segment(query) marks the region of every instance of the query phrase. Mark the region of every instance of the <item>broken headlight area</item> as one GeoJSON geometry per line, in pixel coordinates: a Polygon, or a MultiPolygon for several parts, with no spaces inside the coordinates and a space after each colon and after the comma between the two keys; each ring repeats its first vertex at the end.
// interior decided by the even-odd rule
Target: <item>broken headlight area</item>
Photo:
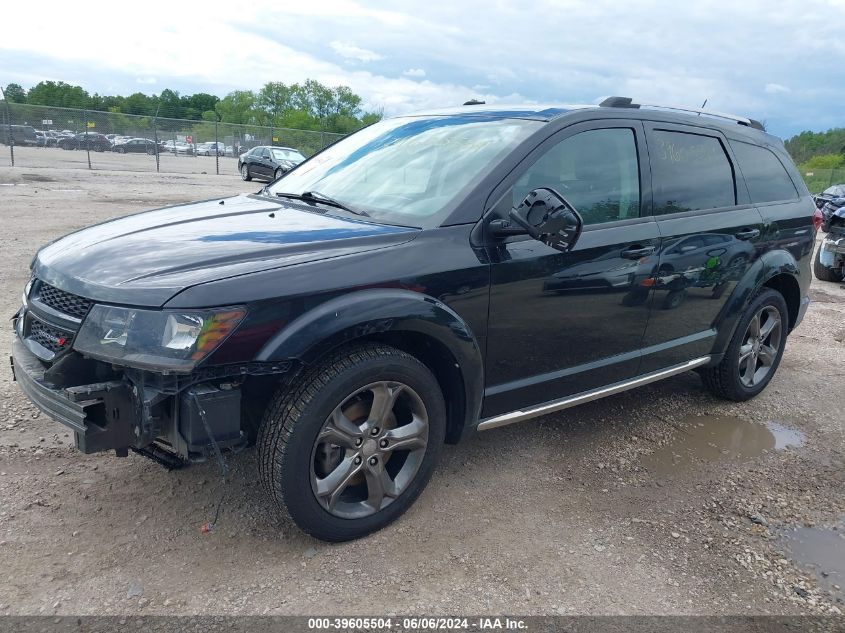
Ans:
{"type": "Polygon", "coordinates": [[[196,311],[160,311],[111,306],[98,304],[92,307],[85,319],[73,345],[74,349],[85,356],[119,365],[165,373],[189,373],[233,332],[245,315],[245,309],[238,307],[196,311]]]}

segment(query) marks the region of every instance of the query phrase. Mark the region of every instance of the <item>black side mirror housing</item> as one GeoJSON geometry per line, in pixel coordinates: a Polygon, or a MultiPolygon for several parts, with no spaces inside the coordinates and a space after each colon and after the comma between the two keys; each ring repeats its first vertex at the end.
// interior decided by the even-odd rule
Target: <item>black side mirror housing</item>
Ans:
{"type": "Polygon", "coordinates": [[[531,191],[519,205],[511,210],[509,214],[510,222],[498,221],[491,223],[491,228],[495,235],[503,236],[527,233],[531,237],[551,247],[564,252],[570,251],[575,245],[582,231],[583,220],[576,210],[556,190],[549,188],[538,188],[531,191]]]}

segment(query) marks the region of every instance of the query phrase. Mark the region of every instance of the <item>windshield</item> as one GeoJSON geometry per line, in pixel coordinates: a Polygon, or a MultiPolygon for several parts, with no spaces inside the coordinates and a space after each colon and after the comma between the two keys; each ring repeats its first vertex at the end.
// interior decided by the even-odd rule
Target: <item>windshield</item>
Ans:
{"type": "Polygon", "coordinates": [[[282,160],[298,162],[303,161],[304,157],[300,153],[293,150],[276,149],[272,149],[271,151],[275,160],[282,160]]]}
{"type": "Polygon", "coordinates": [[[516,119],[493,119],[468,116],[400,117],[379,122],[343,139],[300,165],[270,187],[269,193],[300,194],[313,191],[386,222],[425,228],[437,226],[446,217],[460,197],[490,166],[541,126],[541,122],[516,119]]]}

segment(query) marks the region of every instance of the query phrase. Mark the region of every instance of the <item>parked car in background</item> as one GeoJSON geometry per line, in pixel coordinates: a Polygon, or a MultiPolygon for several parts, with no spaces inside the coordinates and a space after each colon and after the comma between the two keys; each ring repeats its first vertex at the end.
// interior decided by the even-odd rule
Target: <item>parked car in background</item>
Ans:
{"type": "Polygon", "coordinates": [[[104,135],[97,133],[80,133],[73,136],[63,138],[58,141],[57,146],[66,150],[88,149],[99,152],[112,150],[112,144],[104,135]]]}
{"type": "Polygon", "coordinates": [[[47,147],[47,139],[48,139],[47,135],[44,131],[36,130],[35,135],[36,133],[36,146],[41,147],[47,147]]]}
{"type": "Polygon", "coordinates": [[[225,156],[225,145],[220,142],[206,142],[197,146],[197,154],[205,156],[225,156]]]}
{"type": "Polygon", "coordinates": [[[271,146],[257,146],[240,156],[238,162],[238,169],[243,180],[248,181],[254,177],[267,180],[275,180],[306,159],[304,156],[294,148],[271,146]]]}
{"type": "Polygon", "coordinates": [[[827,188],[821,193],[813,196],[817,208],[822,209],[827,202],[834,198],[838,198],[845,197],[845,184],[836,184],[827,188]]]}
{"type": "Polygon", "coordinates": [[[23,145],[36,146],[38,143],[38,137],[34,127],[27,125],[0,125],[0,142],[8,146],[13,141],[15,145],[23,145]]]}
{"type": "Polygon", "coordinates": [[[61,133],[57,131],[53,130],[44,131],[47,136],[47,142],[46,147],[56,147],[58,140],[63,137],[61,133]]]}
{"type": "Polygon", "coordinates": [[[823,212],[835,201],[840,200],[843,204],[832,210],[826,219],[823,227],[828,233],[817,250],[814,262],[814,275],[821,281],[841,282],[845,278],[845,198],[835,198],[825,205],[823,212]]]}
{"type": "MultiPolygon", "coordinates": [[[[151,155],[156,154],[156,144],[153,140],[142,138],[133,138],[114,146],[113,151],[120,154],[133,153],[145,153],[151,155]]],[[[163,153],[166,151],[163,145],[159,145],[158,152],[163,153]]]]}
{"type": "Polygon", "coordinates": [[[162,143],[162,151],[172,154],[180,155],[194,155],[194,146],[183,141],[175,141],[171,139],[162,143]]]}

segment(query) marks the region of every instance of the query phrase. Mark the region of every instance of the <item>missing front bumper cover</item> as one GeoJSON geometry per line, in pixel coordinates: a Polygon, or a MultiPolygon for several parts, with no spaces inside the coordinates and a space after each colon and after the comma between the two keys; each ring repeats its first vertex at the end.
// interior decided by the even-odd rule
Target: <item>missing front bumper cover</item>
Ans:
{"type": "Polygon", "coordinates": [[[112,449],[124,449],[132,445],[134,440],[132,422],[134,408],[131,389],[125,381],[113,381],[63,388],[57,387],[45,379],[45,367],[18,339],[13,338],[11,363],[14,377],[28,398],[41,410],[73,431],[77,448],[87,454],[112,449]]]}

